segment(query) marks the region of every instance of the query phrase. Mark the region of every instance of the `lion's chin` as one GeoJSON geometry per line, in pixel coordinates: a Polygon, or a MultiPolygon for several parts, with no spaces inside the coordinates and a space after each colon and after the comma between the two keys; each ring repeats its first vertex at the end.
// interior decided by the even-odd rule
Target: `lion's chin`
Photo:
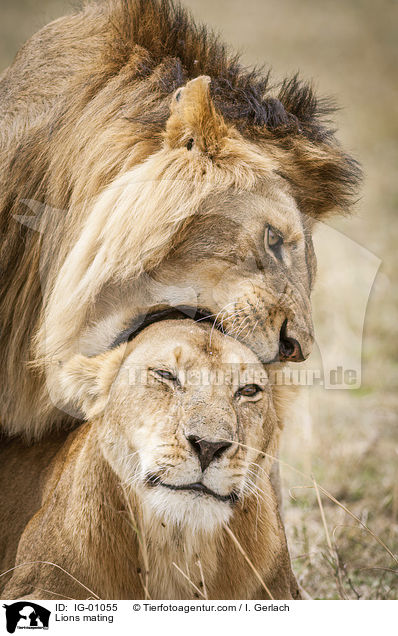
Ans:
{"type": "Polygon", "coordinates": [[[188,529],[192,532],[203,532],[212,533],[223,524],[228,522],[233,512],[233,508],[230,501],[218,499],[208,494],[204,494],[193,490],[173,490],[158,486],[146,490],[143,498],[143,502],[148,511],[155,515],[166,526],[174,525],[188,529]]]}

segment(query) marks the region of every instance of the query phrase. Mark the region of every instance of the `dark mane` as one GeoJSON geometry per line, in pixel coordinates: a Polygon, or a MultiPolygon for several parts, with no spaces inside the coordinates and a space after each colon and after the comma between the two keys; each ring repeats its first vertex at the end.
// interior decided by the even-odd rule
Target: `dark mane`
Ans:
{"type": "Polygon", "coordinates": [[[187,10],[172,0],[110,0],[108,4],[109,19],[114,29],[114,37],[110,54],[113,65],[117,60],[121,68],[127,61],[135,44],[149,52],[147,63],[141,66],[142,77],[149,76],[157,66],[166,60],[174,61],[173,70],[162,78],[162,90],[166,93],[171,93],[188,80],[203,75],[210,75],[212,96],[218,109],[226,119],[232,122],[245,134],[257,138],[266,130],[277,136],[300,134],[313,141],[322,141],[332,137],[333,131],[322,119],[335,111],[332,101],[317,98],[310,84],[300,80],[297,74],[284,80],[277,88],[275,94],[271,96],[270,73],[259,69],[248,69],[242,66],[238,55],[231,54],[213,31],[202,25],[197,25],[187,10]]]}

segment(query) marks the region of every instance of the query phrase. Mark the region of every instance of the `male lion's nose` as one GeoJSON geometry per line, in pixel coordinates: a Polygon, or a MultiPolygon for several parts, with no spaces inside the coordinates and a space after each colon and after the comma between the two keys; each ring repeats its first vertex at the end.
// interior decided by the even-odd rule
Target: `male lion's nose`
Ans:
{"type": "Polygon", "coordinates": [[[213,460],[219,457],[232,445],[231,442],[226,441],[214,442],[201,438],[195,435],[189,435],[187,438],[193,449],[198,456],[202,471],[205,471],[206,469],[213,460]]]}
{"type": "Polygon", "coordinates": [[[305,360],[300,343],[295,338],[288,336],[286,332],[287,324],[287,320],[285,320],[283,324],[280,332],[279,355],[279,361],[288,361],[301,362],[305,360]]]}

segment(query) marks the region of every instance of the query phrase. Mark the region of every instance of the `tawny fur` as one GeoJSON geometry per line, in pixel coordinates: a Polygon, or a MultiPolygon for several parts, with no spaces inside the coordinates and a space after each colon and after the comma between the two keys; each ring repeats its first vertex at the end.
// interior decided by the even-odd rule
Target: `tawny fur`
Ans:
{"type": "Polygon", "coordinates": [[[269,473],[278,443],[280,426],[266,372],[254,354],[234,340],[213,331],[211,326],[188,321],[169,321],[149,327],[131,343],[91,359],[78,355],[62,369],[65,388],[91,420],[67,436],[26,447],[21,441],[10,440],[0,453],[5,467],[1,478],[13,486],[3,489],[0,521],[7,548],[1,553],[1,570],[16,568],[0,579],[3,598],[88,598],[94,596],[109,599],[138,598],[184,599],[193,598],[299,598],[269,473]],[[227,440],[232,444],[203,470],[188,440],[193,433],[206,440],[227,440]],[[161,484],[183,485],[200,482],[218,495],[227,496],[232,490],[238,494],[238,502],[220,501],[207,494],[170,490],[161,484]],[[17,460],[22,474],[29,473],[29,485],[11,475],[17,460]],[[158,375],[155,368],[174,372],[180,384],[158,375]],[[240,390],[259,382],[255,396],[244,397],[240,390]],[[18,501],[19,519],[7,516],[18,501]],[[156,484],[148,485],[145,477],[156,472],[156,484]],[[147,374],[137,383],[137,370],[147,374]],[[201,382],[191,382],[201,372],[201,382]]]}
{"type": "Polygon", "coordinates": [[[4,432],[38,438],[50,430],[73,423],[83,414],[69,409],[61,385],[59,367],[77,353],[94,355],[106,350],[117,335],[137,315],[156,307],[178,303],[203,306],[222,318],[226,331],[246,343],[267,363],[277,357],[281,328],[287,322],[287,334],[299,341],[305,358],[309,353],[313,338],[309,297],[316,267],[310,236],[314,220],[348,205],[358,180],[358,167],[340,148],[320,117],[328,112],[309,87],[295,78],[285,81],[275,95],[270,94],[267,76],[243,69],[210,32],[196,26],[181,8],[155,0],[111,0],[87,6],[83,11],[48,24],[23,47],[0,81],[0,229],[1,233],[0,358],[0,421],[4,432]],[[283,263],[263,247],[268,225],[285,235],[283,263]]]}

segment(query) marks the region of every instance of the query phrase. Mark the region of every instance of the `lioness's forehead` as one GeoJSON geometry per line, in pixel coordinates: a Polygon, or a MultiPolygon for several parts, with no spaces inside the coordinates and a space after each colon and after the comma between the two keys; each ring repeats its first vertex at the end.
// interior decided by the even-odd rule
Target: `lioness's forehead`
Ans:
{"type": "Polygon", "coordinates": [[[139,334],[131,346],[131,352],[128,357],[132,363],[147,364],[153,364],[163,362],[169,362],[184,367],[189,367],[198,364],[208,366],[227,364],[252,365],[261,365],[260,361],[252,351],[234,339],[219,332],[213,325],[206,322],[195,322],[189,319],[180,320],[164,320],[149,326],[139,334]]]}

